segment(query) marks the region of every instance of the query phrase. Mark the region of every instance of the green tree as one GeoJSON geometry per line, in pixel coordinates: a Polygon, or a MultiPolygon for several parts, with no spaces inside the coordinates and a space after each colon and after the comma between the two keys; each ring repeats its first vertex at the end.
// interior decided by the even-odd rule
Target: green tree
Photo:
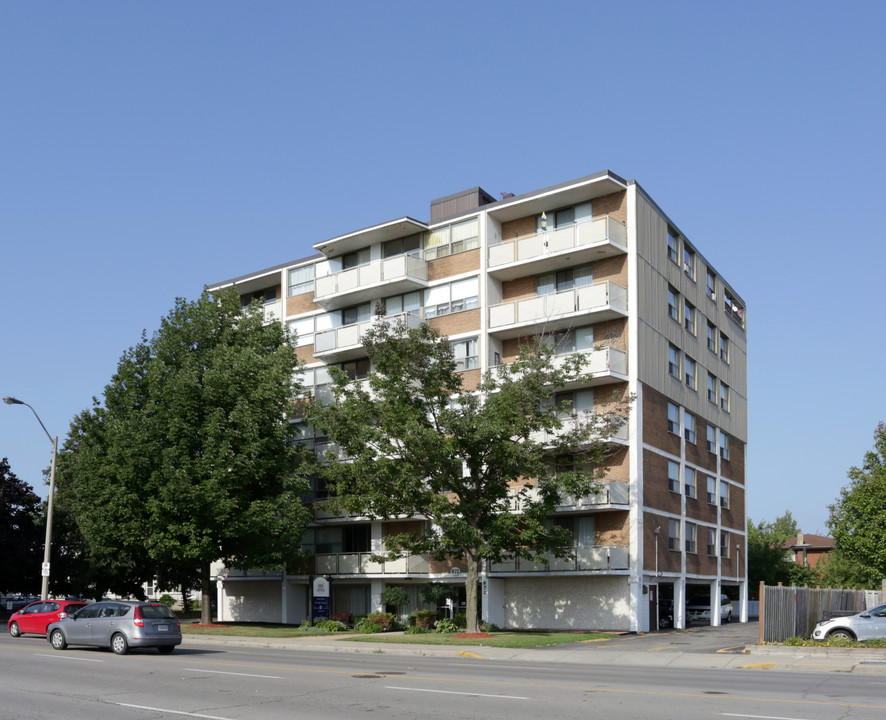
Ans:
{"type": "Polygon", "coordinates": [[[257,304],[243,310],[238,294],[233,289],[212,297],[205,291],[195,303],[180,298],[150,339],[143,334],[142,341],[124,354],[101,402],[75,419],[59,460],[59,504],[73,514],[92,560],[109,570],[125,589],[154,577],[179,585],[187,578],[200,577],[202,621],[210,621],[210,563],[218,559],[237,567],[275,567],[297,557],[301,532],[308,518],[300,497],[306,488],[298,473],[298,450],[288,442],[288,421],[298,389],[292,380],[298,365],[290,339],[278,323],[264,324],[257,304]]]}
{"type": "Polygon", "coordinates": [[[747,523],[747,555],[749,584],[752,595],[757,593],[760,582],[769,585],[792,582],[792,566],[787,557],[784,545],[786,540],[797,535],[799,530],[789,510],[772,522],[762,521],[755,524],[749,517],[747,523]]]}
{"type": "Polygon", "coordinates": [[[874,434],[874,449],[866,453],[862,467],[852,467],[848,473],[850,484],[843,488],[836,503],[830,506],[828,525],[835,541],[835,546],[845,570],[852,570],[855,578],[867,586],[879,584],[880,580],[886,577],[886,423],[879,422],[874,434]]]}
{"type": "Polygon", "coordinates": [[[478,581],[481,562],[499,561],[507,554],[526,557],[549,552],[560,557],[570,555],[574,540],[569,530],[548,520],[564,493],[580,496],[592,493],[612,446],[605,441],[624,423],[625,401],[617,412],[583,416],[573,423],[571,408],[555,403],[555,393],[569,382],[587,381],[580,354],[554,359],[553,350],[544,343],[522,353],[518,360],[486,374],[477,391],[464,388],[450,342],[425,324],[408,331],[403,323],[392,324],[380,318],[362,339],[373,368],[366,387],[361,381],[351,381],[342,371],[333,372],[334,402],[314,410],[312,421],[329,436],[349,462],[330,462],[323,468],[335,506],[385,519],[416,515],[428,519],[425,532],[388,538],[390,553],[398,550],[464,558],[467,568],[465,579],[468,632],[478,632],[478,581]],[[521,511],[511,511],[513,501],[521,511]]]}
{"type": "Polygon", "coordinates": [[[6,457],[0,460],[0,554],[0,589],[4,592],[34,592],[40,588],[40,568],[44,526],[40,497],[34,493],[31,486],[19,479],[11,469],[6,457]]]}

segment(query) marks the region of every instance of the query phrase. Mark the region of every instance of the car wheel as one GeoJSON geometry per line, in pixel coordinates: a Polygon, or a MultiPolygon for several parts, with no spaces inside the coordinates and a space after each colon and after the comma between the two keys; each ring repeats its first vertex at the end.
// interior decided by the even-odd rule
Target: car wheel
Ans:
{"type": "Polygon", "coordinates": [[[118,655],[125,655],[128,651],[129,647],[126,637],[120,633],[115,633],[111,639],[111,648],[114,653],[118,655]]]}
{"type": "Polygon", "coordinates": [[[53,648],[57,650],[64,650],[67,646],[66,640],[62,631],[57,629],[52,631],[49,640],[53,648]]]}
{"type": "Polygon", "coordinates": [[[170,645],[168,646],[158,646],[158,652],[162,655],[166,655],[170,654],[175,650],[175,646],[170,645]]]}
{"type": "Polygon", "coordinates": [[[16,638],[21,636],[21,630],[16,622],[12,622],[9,627],[9,632],[11,636],[16,638]]]}
{"type": "Polygon", "coordinates": [[[849,630],[840,628],[841,629],[836,629],[828,633],[826,637],[827,639],[836,638],[840,638],[852,641],[855,641],[856,639],[855,635],[849,630]]]}
{"type": "Polygon", "coordinates": [[[732,614],[730,613],[726,615],[725,619],[725,623],[730,623],[732,618],[732,614]]]}

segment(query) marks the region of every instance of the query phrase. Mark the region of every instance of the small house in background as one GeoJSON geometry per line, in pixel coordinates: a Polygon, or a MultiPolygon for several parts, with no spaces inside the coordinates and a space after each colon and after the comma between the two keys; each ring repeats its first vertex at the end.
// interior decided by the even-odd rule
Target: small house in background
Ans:
{"type": "Polygon", "coordinates": [[[815,568],[821,559],[827,556],[834,549],[835,541],[831,537],[806,534],[799,532],[797,536],[786,540],[784,546],[789,554],[789,559],[799,565],[815,568]]]}

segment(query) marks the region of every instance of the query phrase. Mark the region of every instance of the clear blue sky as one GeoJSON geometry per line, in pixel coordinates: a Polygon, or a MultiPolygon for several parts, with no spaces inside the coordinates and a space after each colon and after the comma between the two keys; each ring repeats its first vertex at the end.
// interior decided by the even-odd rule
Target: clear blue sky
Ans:
{"type": "MultiPolygon", "coordinates": [[[[196,298],[204,285],[311,254],[314,242],[403,215],[427,220],[430,200],[477,185],[489,191],[522,193],[605,169],[641,184],[748,303],[750,383],[749,516],[769,520],[789,509],[806,532],[821,531],[850,466],[861,463],[878,421],[886,419],[881,291],[884,284],[884,90],[886,3],[878,2],[425,2],[4,2],[0,2],[0,249],[2,276],[0,392],[32,403],[53,435],[66,436],[71,419],[101,394],[124,350],[157,327],[178,296],[196,298]]],[[[0,451],[17,475],[45,495],[41,473],[50,461],[50,444],[27,408],[0,405],[0,451]]]]}

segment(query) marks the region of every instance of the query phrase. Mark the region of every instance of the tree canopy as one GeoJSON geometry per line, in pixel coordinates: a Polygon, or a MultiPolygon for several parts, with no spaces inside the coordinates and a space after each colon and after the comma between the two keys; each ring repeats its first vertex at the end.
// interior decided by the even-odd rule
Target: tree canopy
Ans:
{"type": "Polygon", "coordinates": [[[312,422],[328,435],[348,462],[329,462],[322,468],[335,506],[383,520],[406,516],[427,518],[424,531],[387,538],[387,550],[395,554],[398,550],[464,558],[468,632],[478,631],[477,588],[481,561],[500,561],[507,555],[532,558],[537,552],[569,556],[574,540],[570,531],[549,519],[564,494],[580,497],[593,493],[612,447],[607,441],[624,422],[628,402],[622,396],[607,413],[580,413],[555,394],[568,384],[588,381],[581,354],[557,356],[549,345],[540,341],[524,351],[516,362],[498,367],[487,373],[476,389],[466,388],[450,342],[425,324],[408,331],[402,322],[393,324],[380,317],[362,340],[372,365],[367,382],[351,379],[343,371],[333,371],[333,403],[314,408],[312,422]]]}
{"type": "Polygon", "coordinates": [[[40,569],[44,523],[40,498],[27,483],[19,479],[11,469],[6,457],[0,460],[0,556],[0,592],[36,592],[40,586],[40,569]]]}
{"type": "Polygon", "coordinates": [[[838,559],[842,564],[842,569],[866,586],[877,586],[886,575],[886,423],[879,422],[874,434],[874,448],[865,454],[862,467],[852,467],[848,473],[850,484],[842,489],[838,500],[831,506],[828,526],[834,538],[838,559]]]}
{"type": "Polygon", "coordinates": [[[783,515],[779,516],[772,522],[761,520],[755,524],[749,517],[747,521],[747,554],[749,587],[752,596],[756,596],[760,582],[770,585],[797,583],[810,585],[813,575],[808,569],[789,561],[785,545],[785,541],[799,534],[799,528],[790,511],[786,510],[783,515]]]}
{"type": "Polygon", "coordinates": [[[292,380],[298,365],[290,339],[279,323],[264,324],[259,307],[242,308],[238,294],[232,290],[212,296],[205,291],[194,303],[180,298],[150,339],[145,336],[124,354],[102,400],[75,418],[59,458],[58,505],[74,517],[90,557],[113,574],[118,591],[134,593],[142,582],[156,578],[172,587],[200,577],[203,594],[203,620],[209,621],[209,564],[219,558],[236,566],[269,567],[297,557],[302,529],[309,518],[301,501],[304,485],[298,474],[298,451],[289,441],[288,420],[299,387],[292,380]]]}

